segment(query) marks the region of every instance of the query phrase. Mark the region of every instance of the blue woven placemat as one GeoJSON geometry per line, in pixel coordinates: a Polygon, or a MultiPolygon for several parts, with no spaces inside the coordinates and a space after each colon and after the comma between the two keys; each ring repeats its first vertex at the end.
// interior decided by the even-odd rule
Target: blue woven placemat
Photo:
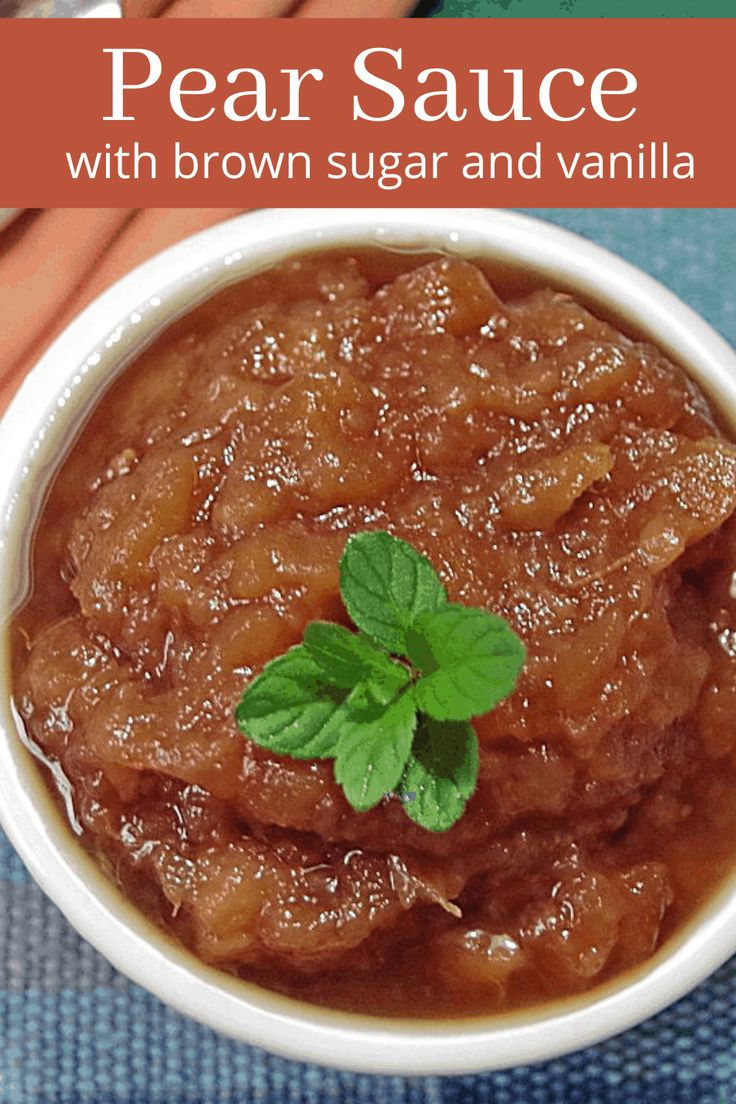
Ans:
{"type": "MultiPolygon", "coordinates": [[[[33,882],[0,832],[0,1101],[9,1104],[253,1104],[456,1104],[656,1104],[736,1104],[736,958],[690,996],[641,1027],[607,1043],[551,1063],[482,1076],[440,1079],[355,1076],[292,1063],[225,1039],[164,1007],[159,1001],[120,976],[73,931],[33,882]]],[[[668,284],[736,344],[736,211],[672,210],[550,210],[534,212],[583,233],[634,261],[668,284]]]]}

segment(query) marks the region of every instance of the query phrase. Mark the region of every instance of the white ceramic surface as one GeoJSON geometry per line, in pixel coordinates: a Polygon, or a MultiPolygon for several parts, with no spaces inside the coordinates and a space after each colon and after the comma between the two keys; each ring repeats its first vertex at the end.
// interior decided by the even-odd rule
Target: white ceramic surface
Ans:
{"type": "MultiPolygon", "coordinates": [[[[218,287],[299,250],[356,245],[437,248],[502,262],[523,263],[613,309],[671,353],[713,396],[732,425],[736,424],[736,354],[707,324],[655,281],[602,249],[548,224],[503,211],[399,210],[271,211],[248,215],[210,229],[150,260],[101,296],[68,327],[32,370],[0,425],[0,626],[4,625],[24,584],[28,533],[46,481],[84,413],[114,372],[157,330],[218,287]]],[[[4,630],[0,642],[0,820],[34,877],[82,935],[124,973],[178,1009],[223,1032],[290,1057],[364,1071],[406,1074],[453,1073],[502,1068],[552,1057],[596,1042],[638,1023],[684,994],[736,951],[736,877],[721,889],[704,911],[640,972],[585,996],[528,1012],[481,1020],[430,1022],[377,1019],[322,1010],[290,1000],[209,969],[162,935],[132,908],[89,860],[49,798],[30,756],[21,743],[10,706],[7,641],[4,630]]]]}

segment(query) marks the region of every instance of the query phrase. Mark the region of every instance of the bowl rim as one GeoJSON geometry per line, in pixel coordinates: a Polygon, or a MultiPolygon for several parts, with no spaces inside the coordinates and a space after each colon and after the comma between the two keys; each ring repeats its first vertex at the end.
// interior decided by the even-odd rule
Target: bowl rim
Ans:
{"type": "Polygon", "coordinates": [[[123,973],[173,1007],[230,1036],[290,1058],[361,1072],[400,1074],[455,1074],[501,1069],[552,1058],[598,1042],[639,1023],[685,994],[736,951],[736,874],[716,892],[697,917],[641,970],[584,995],[522,1012],[473,1020],[396,1020],[331,1011],[287,998],[207,967],[157,929],[126,900],[81,848],[51,801],[27,750],[20,743],[11,709],[6,627],[26,533],[50,463],[115,370],[155,333],[213,290],[290,254],[345,245],[429,248],[527,264],[553,281],[564,282],[625,318],[681,363],[709,392],[732,427],[736,425],[736,352],[707,323],[656,280],[596,244],[542,220],[503,210],[358,209],[282,209],[248,213],[211,227],[151,258],[102,294],[69,325],[32,368],[0,422],[4,462],[0,467],[0,740],[0,822],[32,875],[80,934],[123,973]]]}

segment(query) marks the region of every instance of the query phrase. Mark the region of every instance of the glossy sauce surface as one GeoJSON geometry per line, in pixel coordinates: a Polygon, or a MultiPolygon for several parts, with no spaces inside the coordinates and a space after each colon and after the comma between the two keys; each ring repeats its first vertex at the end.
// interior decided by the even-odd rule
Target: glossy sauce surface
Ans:
{"type": "Polygon", "coordinates": [[[454,258],[322,255],[295,259],[219,294],[171,328],[104,395],[56,477],[34,536],[32,592],[12,625],[15,698],[28,735],[68,777],[85,843],[138,905],[206,961],[284,992],[336,1007],[393,1015],[474,1015],[514,1008],[581,991],[645,960],[732,866],[736,847],[736,591],[736,455],[701,392],[654,347],[632,341],[564,294],[542,288],[503,300],[477,266],[454,258]],[[514,696],[476,725],[481,745],[480,783],[464,817],[445,835],[414,827],[393,798],[367,814],[354,813],[333,781],[331,763],[281,759],[252,746],[237,732],[232,713],[247,680],[301,637],[310,619],[346,620],[338,595],[337,562],[348,534],[366,528],[388,529],[429,555],[454,599],[506,616],[527,643],[528,661],[514,696]]]}

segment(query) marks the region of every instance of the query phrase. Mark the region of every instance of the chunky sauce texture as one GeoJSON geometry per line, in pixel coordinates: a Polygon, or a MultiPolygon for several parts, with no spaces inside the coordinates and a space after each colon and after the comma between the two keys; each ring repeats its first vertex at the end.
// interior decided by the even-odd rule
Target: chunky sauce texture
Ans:
{"type": "Polygon", "coordinates": [[[298,258],[220,293],[170,329],[107,390],[56,476],[34,537],[32,590],[13,623],[14,693],[28,735],[67,776],[86,844],[135,902],[205,961],[283,992],[334,1007],[394,1015],[466,1015],[502,1011],[582,991],[646,960],[732,866],[736,847],[736,526],[736,454],[700,390],[655,347],[630,340],[565,294],[543,289],[502,300],[479,268],[459,258],[321,255],[298,258]],[[250,745],[237,731],[232,713],[246,683],[268,660],[300,640],[310,619],[346,620],[338,594],[337,565],[347,534],[371,527],[392,531],[431,557],[452,598],[506,617],[526,642],[529,658],[514,695],[476,725],[482,753],[478,788],[460,822],[439,836],[412,825],[393,796],[366,815],[352,811],[333,780],[331,763],[283,759],[250,745]]]}

